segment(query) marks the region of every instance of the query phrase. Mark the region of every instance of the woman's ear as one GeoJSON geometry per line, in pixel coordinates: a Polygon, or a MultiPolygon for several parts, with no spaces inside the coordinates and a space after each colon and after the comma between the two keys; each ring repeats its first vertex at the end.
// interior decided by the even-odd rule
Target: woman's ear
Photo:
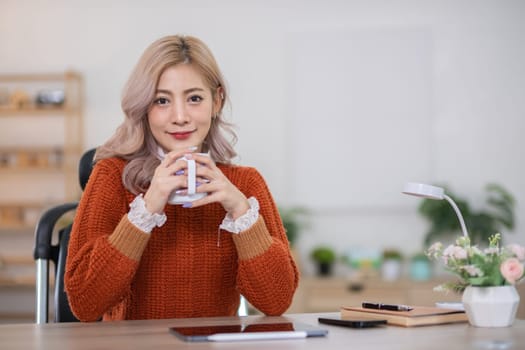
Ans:
{"type": "Polygon", "coordinates": [[[221,85],[220,87],[219,85],[216,90],[214,102],[214,115],[218,114],[219,112],[222,108],[224,103],[224,90],[221,85]]]}

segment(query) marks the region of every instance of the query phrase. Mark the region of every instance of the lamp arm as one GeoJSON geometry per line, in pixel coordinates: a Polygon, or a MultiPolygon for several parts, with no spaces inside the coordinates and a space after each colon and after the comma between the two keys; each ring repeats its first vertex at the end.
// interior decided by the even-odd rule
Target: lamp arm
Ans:
{"type": "Polygon", "coordinates": [[[461,228],[464,236],[468,238],[469,237],[465,223],[462,215],[458,207],[454,201],[448,196],[445,194],[443,194],[443,196],[450,204],[453,208],[460,222],[461,228]]]}

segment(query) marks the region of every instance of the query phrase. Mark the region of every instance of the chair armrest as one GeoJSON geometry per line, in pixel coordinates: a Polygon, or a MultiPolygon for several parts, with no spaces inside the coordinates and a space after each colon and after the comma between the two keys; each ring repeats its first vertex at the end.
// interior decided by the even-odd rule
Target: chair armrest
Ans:
{"type": "Polygon", "coordinates": [[[53,259],[53,248],[51,244],[52,236],[54,227],[59,218],[70,210],[74,210],[77,206],[79,202],[71,202],[51,208],[44,213],[39,220],[36,226],[35,233],[35,244],[33,256],[35,260],[42,259],[53,259]]]}

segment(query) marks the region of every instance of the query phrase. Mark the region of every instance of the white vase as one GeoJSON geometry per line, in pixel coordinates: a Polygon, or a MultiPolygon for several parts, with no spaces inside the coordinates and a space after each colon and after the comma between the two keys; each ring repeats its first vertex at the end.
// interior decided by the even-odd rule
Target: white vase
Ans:
{"type": "Polygon", "coordinates": [[[478,327],[504,327],[511,326],[514,322],[520,299],[519,294],[514,286],[480,287],[472,286],[468,286],[463,293],[462,301],[468,318],[471,325],[478,327]]]}
{"type": "Polygon", "coordinates": [[[402,265],[400,260],[388,259],[387,259],[382,262],[381,269],[381,274],[383,279],[387,281],[394,281],[400,278],[402,265]]]}

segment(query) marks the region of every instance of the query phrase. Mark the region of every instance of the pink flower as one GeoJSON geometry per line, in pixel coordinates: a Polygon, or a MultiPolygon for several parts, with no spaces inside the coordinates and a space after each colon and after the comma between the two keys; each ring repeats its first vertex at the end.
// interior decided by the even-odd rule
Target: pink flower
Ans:
{"type": "Polygon", "coordinates": [[[460,247],[456,247],[454,251],[454,257],[457,259],[462,259],[460,260],[467,259],[467,252],[464,248],[460,247]]]}
{"type": "Polygon", "coordinates": [[[435,242],[429,247],[428,251],[428,255],[432,256],[432,257],[436,258],[441,251],[443,247],[443,246],[441,242],[435,242]]]}
{"type": "Polygon", "coordinates": [[[467,257],[467,251],[463,248],[459,246],[450,245],[443,251],[443,256],[460,260],[468,258],[467,257]]]}
{"type": "Polygon", "coordinates": [[[513,284],[523,276],[524,271],[524,267],[522,263],[516,258],[509,258],[503,262],[500,266],[500,271],[502,275],[508,283],[513,284]]]}

